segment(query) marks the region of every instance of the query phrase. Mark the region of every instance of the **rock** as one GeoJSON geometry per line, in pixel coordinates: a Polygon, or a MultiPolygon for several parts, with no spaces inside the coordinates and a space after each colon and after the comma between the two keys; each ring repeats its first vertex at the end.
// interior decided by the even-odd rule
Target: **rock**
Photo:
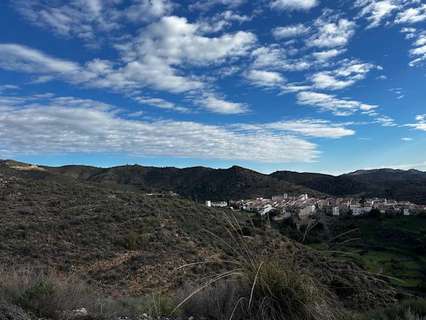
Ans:
{"type": "Polygon", "coordinates": [[[67,312],[63,315],[64,319],[75,320],[92,320],[93,318],[94,317],[90,316],[86,308],[83,307],[83,308],[72,310],[71,312],[67,312]]]}
{"type": "Polygon", "coordinates": [[[88,314],[87,310],[85,309],[87,308],[83,308],[79,309],[73,310],[74,315],[77,316],[81,317],[82,316],[87,316],[88,314]]]}
{"type": "Polygon", "coordinates": [[[31,318],[26,314],[24,310],[17,306],[5,303],[0,303],[0,320],[31,320],[31,318]]]}

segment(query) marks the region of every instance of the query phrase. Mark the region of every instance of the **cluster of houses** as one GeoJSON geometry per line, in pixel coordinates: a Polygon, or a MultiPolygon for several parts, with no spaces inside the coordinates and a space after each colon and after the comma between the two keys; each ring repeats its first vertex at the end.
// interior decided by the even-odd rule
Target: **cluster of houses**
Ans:
{"type": "Polygon", "coordinates": [[[332,197],[324,198],[319,198],[311,197],[307,194],[303,194],[295,196],[291,196],[287,194],[273,196],[271,199],[263,198],[225,202],[215,202],[207,201],[206,205],[210,207],[228,207],[245,211],[258,213],[261,217],[271,214],[275,220],[283,220],[296,217],[302,219],[312,217],[321,214],[325,214],[333,216],[349,215],[360,216],[368,214],[374,210],[385,215],[403,215],[408,216],[426,212],[426,206],[417,205],[407,201],[401,202],[379,198],[374,198],[370,199],[346,197],[347,198],[336,198],[332,197]]]}

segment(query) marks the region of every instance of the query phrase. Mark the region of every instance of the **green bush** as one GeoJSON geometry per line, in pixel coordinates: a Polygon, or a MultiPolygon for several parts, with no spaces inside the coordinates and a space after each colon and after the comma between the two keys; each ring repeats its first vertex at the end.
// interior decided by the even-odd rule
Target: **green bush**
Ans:
{"type": "Polygon", "coordinates": [[[54,316],[55,310],[51,310],[52,305],[48,301],[56,294],[55,289],[53,283],[47,279],[40,278],[34,283],[26,289],[25,289],[20,297],[18,297],[17,302],[23,309],[28,311],[40,317],[45,316],[54,316]]]}

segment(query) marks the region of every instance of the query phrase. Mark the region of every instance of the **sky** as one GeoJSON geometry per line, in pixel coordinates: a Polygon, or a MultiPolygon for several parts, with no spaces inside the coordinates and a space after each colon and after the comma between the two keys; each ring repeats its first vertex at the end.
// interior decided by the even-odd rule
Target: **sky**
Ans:
{"type": "Polygon", "coordinates": [[[227,167],[238,165],[266,173],[278,170],[310,171],[337,174],[358,169],[386,167],[426,170],[426,0],[420,0],[137,0],[2,0],[0,5],[0,158],[48,165],[81,164],[108,166],[127,164],[186,167],[191,166],[227,167]]]}

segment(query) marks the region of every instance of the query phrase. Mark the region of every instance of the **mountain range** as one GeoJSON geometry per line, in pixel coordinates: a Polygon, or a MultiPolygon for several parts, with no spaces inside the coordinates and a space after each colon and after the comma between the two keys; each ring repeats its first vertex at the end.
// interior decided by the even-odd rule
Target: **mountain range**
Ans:
{"type": "Polygon", "coordinates": [[[173,191],[184,197],[197,201],[212,200],[236,200],[245,198],[266,197],[282,193],[298,194],[305,193],[315,196],[355,196],[380,197],[404,201],[409,201],[419,204],[426,204],[426,172],[415,170],[382,169],[366,170],[361,170],[337,176],[317,173],[301,173],[289,171],[279,171],[269,174],[264,174],[248,169],[236,166],[226,169],[215,169],[204,167],[193,167],[181,169],[172,167],[155,167],[135,165],[129,165],[106,168],[76,165],[71,165],[59,167],[37,166],[10,160],[2,160],[0,164],[0,168],[18,168],[24,174],[41,179],[68,179],[112,186],[125,187],[132,191],[155,192],[173,191]]]}

